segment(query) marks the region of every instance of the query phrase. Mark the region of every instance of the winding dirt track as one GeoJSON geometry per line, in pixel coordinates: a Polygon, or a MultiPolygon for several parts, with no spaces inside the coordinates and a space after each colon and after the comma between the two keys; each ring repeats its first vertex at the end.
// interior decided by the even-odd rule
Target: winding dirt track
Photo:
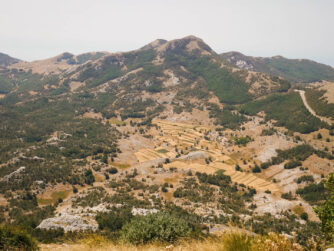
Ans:
{"type": "Polygon", "coordinates": [[[311,108],[307,102],[305,94],[305,91],[303,90],[296,90],[294,91],[299,92],[300,95],[305,106],[310,113],[314,116],[318,118],[322,121],[328,123],[329,125],[333,124],[332,120],[326,117],[321,116],[317,115],[315,111],[311,108]]]}

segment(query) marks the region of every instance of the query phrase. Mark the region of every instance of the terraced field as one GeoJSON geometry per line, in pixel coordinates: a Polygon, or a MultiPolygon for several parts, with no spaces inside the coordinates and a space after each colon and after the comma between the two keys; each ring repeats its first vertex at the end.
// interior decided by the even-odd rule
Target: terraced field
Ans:
{"type": "Polygon", "coordinates": [[[272,192],[279,192],[283,190],[278,185],[264,178],[259,174],[255,174],[248,170],[241,172],[235,170],[235,165],[237,162],[234,157],[237,153],[226,154],[222,153],[226,150],[221,141],[207,140],[205,138],[213,128],[183,123],[158,120],[154,121],[160,128],[160,134],[158,138],[160,142],[156,143],[155,149],[141,148],[135,155],[140,163],[163,158],[169,158],[173,161],[165,166],[168,168],[174,167],[183,170],[189,170],[209,173],[213,173],[219,170],[223,169],[227,175],[231,176],[232,181],[252,187],[261,192],[268,190],[272,192]],[[210,163],[206,163],[203,158],[188,160],[174,159],[177,154],[174,148],[181,149],[187,149],[191,151],[201,151],[211,158],[210,163]]]}
{"type": "Polygon", "coordinates": [[[168,158],[173,157],[174,154],[170,152],[169,151],[165,153],[159,152],[158,148],[156,151],[155,149],[143,148],[144,149],[140,149],[137,153],[136,151],[135,155],[140,163],[152,160],[159,158],[168,158]]]}
{"type": "Polygon", "coordinates": [[[272,192],[280,192],[281,190],[279,186],[278,185],[259,177],[256,175],[250,172],[244,172],[236,171],[234,166],[233,166],[218,162],[215,162],[211,164],[214,168],[221,169],[225,170],[225,174],[231,176],[232,181],[241,184],[252,187],[259,191],[264,191],[268,190],[272,192]]]}

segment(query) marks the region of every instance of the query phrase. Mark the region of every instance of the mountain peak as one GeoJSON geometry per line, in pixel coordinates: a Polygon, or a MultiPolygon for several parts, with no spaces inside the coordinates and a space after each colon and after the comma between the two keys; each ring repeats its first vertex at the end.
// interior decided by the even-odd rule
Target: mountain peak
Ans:
{"type": "Polygon", "coordinates": [[[191,35],[190,35],[183,38],[172,40],[167,42],[156,48],[157,51],[161,53],[165,53],[167,51],[175,50],[177,49],[186,50],[189,52],[194,52],[194,51],[198,52],[203,55],[210,55],[214,54],[214,51],[201,39],[195,36],[191,35]]]}
{"type": "Polygon", "coordinates": [[[189,35],[183,38],[180,38],[186,40],[198,41],[202,42],[204,41],[200,38],[193,35],[189,35]]]}
{"type": "Polygon", "coordinates": [[[168,42],[167,40],[161,39],[157,39],[152,42],[146,45],[139,49],[145,50],[152,49],[153,49],[157,48],[164,44],[168,42]]]}

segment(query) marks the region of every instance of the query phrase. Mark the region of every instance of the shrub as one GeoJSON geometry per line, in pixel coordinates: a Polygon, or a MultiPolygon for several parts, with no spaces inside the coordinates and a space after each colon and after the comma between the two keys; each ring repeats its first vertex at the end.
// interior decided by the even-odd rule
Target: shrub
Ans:
{"type": "Polygon", "coordinates": [[[321,183],[315,184],[315,183],[308,185],[303,188],[301,188],[297,189],[296,193],[300,195],[305,200],[311,203],[314,203],[325,199],[326,197],[326,190],[323,182],[319,182],[321,183]]]}
{"type": "Polygon", "coordinates": [[[38,228],[35,228],[32,233],[33,237],[35,237],[39,242],[46,243],[52,243],[62,241],[64,240],[65,233],[63,228],[51,229],[47,230],[38,228]]]}
{"type": "Polygon", "coordinates": [[[312,175],[304,175],[302,176],[297,179],[297,183],[299,184],[303,182],[314,182],[314,179],[312,175]]]}
{"type": "Polygon", "coordinates": [[[73,193],[78,193],[78,189],[74,186],[73,187],[73,193]]]}
{"type": "Polygon", "coordinates": [[[155,241],[172,242],[176,240],[181,237],[185,237],[190,235],[192,231],[192,227],[184,220],[169,213],[159,212],[160,213],[145,215],[147,216],[138,216],[132,219],[129,223],[125,224],[121,231],[121,235],[123,240],[130,243],[135,244],[140,244],[147,243],[155,241]]]}
{"type": "Polygon", "coordinates": [[[91,170],[89,169],[87,170],[86,171],[84,175],[84,179],[86,184],[91,185],[95,182],[95,178],[91,170]]]}
{"type": "MultiPolygon", "coordinates": [[[[299,244],[295,243],[292,241],[286,236],[281,234],[273,233],[269,233],[268,235],[264,236],[258,236],[253,240],[251,249],[243,249],[246,250],[255,250],[253,251],[267,250],[276,251],[274,250],[285,251],[300,251],[304,250],[299,244]]],[[[237,249],[232,249],[235,250],[237,249]]]]}
{"type": "Polygon", "coordinates": [[[271,162],[265,162],[261,164],[261,169],[265,169],[269,168],[272,164],[271,162]]]}
{"type": "Polygon", "coordinates": [[[261,135],[262,136],[269,136],[274,135],[277,131],[277,130],[273,128],[268,128],[270,129],[263,129],[261,135]]]}
{"type": "Polygon", "coordinates": [[[257,165],[255,165],[255,166],[252,170],[253,173],[260,173],[261,171],[260,167],[257,165]]]}
{"type": "Polygon", "coordinates": [[[280,196],[284,199],[289,200],[294,200],[295,199],[291,192],[291,191],[287,193],[284,193],[280,196]]]}
{"type": "Polygon", "coordinates": [[[297,167],[302,165],[303,164],[299,161],[292,160],[292,161],[287,162],[284,166],[285,169],[293,169],[297,167]]]}
{"type": "Polygon", "coordinates": [[[306,221],[308,220],[308,214],[305,212],[304,212],[300,215],[301,219],[302,219],[306,221]]]}
{"type": "Polygon", "coordinates": [[[0,226],[0,250],[28,250],[26,251],[34,250],[38,250],[38,247],[36,241],[27,233],[21,229],[17,227],[6,225],[4,226],[0,226]]]}
{"type": "Polygon", "coordinates": [[[253,240],[252,236],[251,236],[244,231],[239,229],[235,230],[231,229],[232,230],[223,235],[222,241],[223,247],[222,251],[223,250],[236,251],[251,251],[251,245],[253,240]]]}
{"type": "Polygon", "coordinates": [[[329,191],[330,195],[323,204],[316,208],[316,212],[318,216],[321,221],[321,227],[324,234],[325,232],[326,239],[330,241],[332,243],[334,243],[334,191],[334,174],[332,173],[331,173],[328,178],[326,183],[326,187],[329,191]]]}
{"type": "Polygon", "coordinates": [[[249,144],[249,142],[253,140],[248,136],[244,137],[236,138],[234,140],[236,145],[239,145],[246,146],[248,142],[249,144]]]}
{"type": "Polygon", "coordinates": [[[201,183],[206,183],[217,186],[224,187],[229,184],[231,183],[231,177],[227,175],[224,174],[223,170],[219,170],[214,174],[209,174],[197,172],[196,171],[196,175],[201,183]]]}
{"type": "Polygon", "coordinates": [[[122,207],[124,208],[113,208],[111,212],[105,213],[101,213],[96,216],[96,220],[98,223],[100,231],[101,230],[106,230],[110,232],[120,231],[119,230],[123,227],[125,223],[129,222],[133,216],[132,215],[130,208],[126,208],[122,207]]]}
{"type": "Polygon", "coordinates": [[[107,172],[109,172],[111,174],[116,174],[118,171],[118,169],[114,167],[112,167],[108,169],[107,172]]]}

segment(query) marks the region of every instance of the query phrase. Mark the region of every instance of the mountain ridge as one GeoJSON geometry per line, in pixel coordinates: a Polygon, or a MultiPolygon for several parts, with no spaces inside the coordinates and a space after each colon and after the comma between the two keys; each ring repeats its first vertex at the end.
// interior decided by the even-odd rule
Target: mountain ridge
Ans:
{"type": "MultiPolygon", "coordinates": [[[[216,55],[229,65],[237,68],[259,72],[281,77],[292,82],[305,82],[307,83],[321,81],[321,80],[334,81],[334,68],[331,66],[307,59],[289,59],[280,55],[269,57],[256,57],[248,56],[236,51],[225,52],[219,54],[211,49],[202,39],[192,35],[190,35],[185,37],[168,41],[163,39],[157,39],[133,51],[148,50],[152,49],[159,52],[160,54],[167,50],[170,50],[177,47],[180,48],[185,45],[189,47],[184,49],[191,50],[197,50],[201,51],[202,55],[216,55]]],[[[94,60],[107,55],[117,55],[129,52],[89,52],[76,55],[66,52],[62,53],[62,54],[49,58],[27,62],[12,58],[5,54],[1,53],[0,58],[0,64],[1,66],[1,56],[8,61],[7,65],[2,63],[3,66],[16,65],[13,67],[18,68],[21,66],[28,69],[34,69],[31,65],[39,63],[48,64],[53,60],[57,60],[58,64],[62,61],[70,65],[75,65],[82,64],[90,60],[94,60]]],[[[42,73],[52,70],[47,69],[37,72],[42,73]]],[[[59,68],[63,69],[67,67],[65,63],[59,68]]]]}
{"type": "Polygon", "coordinates": [[[316,82],[320,80],[334,81],[334,69],[332,66],[316,62],[312,60],[306,59],[289,59],[279,55],[271,57],[257,57],[247,56],[239,52],[231,51],[232,52],[221,53],[220,56],[224,61],[243,69],[251,70],[279,76],[293,82],[304,82],[308,83],[312,82],[316,82]]]}

